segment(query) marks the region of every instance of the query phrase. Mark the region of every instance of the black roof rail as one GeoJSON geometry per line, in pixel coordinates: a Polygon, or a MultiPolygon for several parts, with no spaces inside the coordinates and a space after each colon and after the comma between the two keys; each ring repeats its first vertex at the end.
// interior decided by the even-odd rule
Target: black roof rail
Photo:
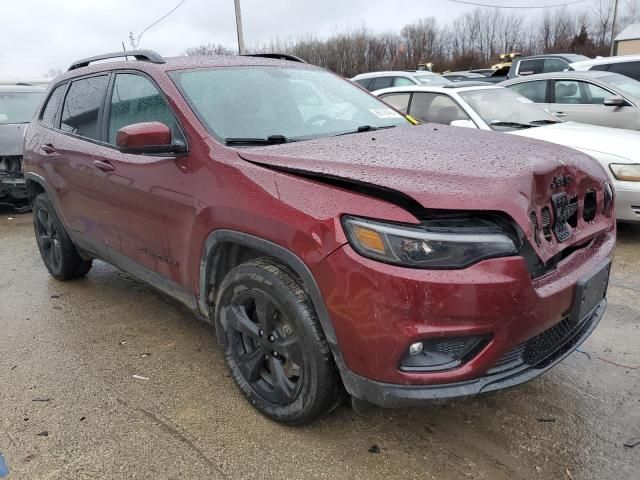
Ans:
{"type": "Polygon", "coordinates": [[[278,53],[257,53],[253,54],[243,54],[242,56],[252,57],[267,58],[291,61],[301,63],[307,63],[306,61],[296,56],[288,54],[278,53]]]}
{"type": "Polygon", "coordinates": [[[130,51],[124,51],[104,54],[79,60],[71,64],[67,71],[69,71],[88,66],[90,64],[97,61],[111,59],[115,58],[132,57],[139,61],[145,61],[158,64],[162,64],[166,63],[165,59],[158,53],[152,50],[132,50],[130,51]]]}

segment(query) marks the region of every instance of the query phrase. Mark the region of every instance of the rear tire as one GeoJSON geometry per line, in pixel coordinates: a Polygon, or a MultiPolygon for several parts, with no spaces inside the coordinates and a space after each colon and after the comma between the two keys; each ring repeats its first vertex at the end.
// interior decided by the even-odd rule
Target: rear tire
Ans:
{"type": "Polygon", "coordinates": [[[84,260],[79,254],[75,246],[69,237],[49,198],[46,193],[40,193],[33,202],[33,220],[37,244],[43,261],[50,274],[55,278],[62,281],[75,279],[85,276],[91,268],[92,260],[84,260]]]}
{"type": "Polygon", "coordinates": [[[254,407],[264,415],[280,423],[292,425],[307,424],[325,415],[337,405],[341,393],[338,372],[311,301],[295,274],[285,266],[269,258],[260,258],[243,264],[233,269],[223,280],[218,291],[215,313],[216,334],[230,372],[240,390],[254,407]]]}

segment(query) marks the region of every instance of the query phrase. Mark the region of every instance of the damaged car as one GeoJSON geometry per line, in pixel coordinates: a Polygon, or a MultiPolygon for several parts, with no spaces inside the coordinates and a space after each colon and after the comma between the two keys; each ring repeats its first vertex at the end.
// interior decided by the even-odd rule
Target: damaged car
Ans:
{"type": "Polygon", "coordinates": [[[413,126],[404,116],[357,86],[325,70],[282,55],[165,58],[152,51],[130,51],[79,60],[49,87],[45,101],[27,130],[24,162],[27,190],[34,209],[34,230],[43,263],[54,278],[65,281],[87,275],[95,258],[110,263],[183,303],[197,316],[211,323],[232,379],[253,407],[275,421],[296,425],[312,422],[336,407],[344,397],[385,407],[424,405],[432,401],[471,396],[518,385],[539,376],[573,352],[595,330],[606,308],[606,293],[616,233],[613,189],[603,167],[581,152],[531,139],[437,125],[413,126]],[[100,61],[128,57],[137,61],[100,61]]]}
{"type": "Polygon", "coordinates": [[[41,87],[21,84],[14,85],[0,85],[0,206],[9,206],[21,213],[30,210],[22,169],[23,144],[26,128],[43,98],[45,89],[41,87]]]}

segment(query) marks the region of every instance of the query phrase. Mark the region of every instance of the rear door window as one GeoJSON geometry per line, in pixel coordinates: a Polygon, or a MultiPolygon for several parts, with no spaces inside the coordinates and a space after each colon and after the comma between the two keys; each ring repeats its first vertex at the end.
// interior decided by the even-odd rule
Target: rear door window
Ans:
{"type": "Polygon", "coordinates": [[[624,75],[626,76],[640,81],[640,62],[636,61],[637,62],[630,62],[614,63],[609,66],[609,71],[624,75]]]}
{"type": "Polygon", "coordinates": [[[370,78],[365,78],[367,79],[363,79],[355,80],[355,83],[368,90],[371,90],[372,79],[370,78]]]}
{"type": "Polygon", "coordinates": [[[410,93],[396,93],[382,96],[380,98],[390,105],[406,114],[408,112],[411,95],[410,93]]]}
{"type": "Polygon", "coordinates": [[[171,128],[173,143],[184,143],[184,137],[179,127],[172,110],[155,85],[146,77],[135,74],[118,74],[115,80],[110,102],[108,129],[108,140],[109,144],[115,144],[118,130],[128,125],[145,122],[160,122],[171,128]]]}
{"type": "Polygon", "coordinates": [[[427,122],[449,125],[456,120],[471,120],[466,113],[455,101],[446,95],[430,93],[424,93],[415,93],[412,100],[410,108],[410,115],[416,119],[427,122]]]}
{"type": "Polygon", "coordinates": [[[371,91],[375,91],[378,90],[392,87],[394,82],[394,77],[377,77],[379,78],[375,78],[373,84],[370,88],[371,91]]]}
{"type": "Polygon", "coordinates": [[[547,88],[548,82],[544,80],[537,81],[525,82],[512,85],[508,87],[519,94],[535,103],[547,103],[547,88]]]}
{"type": "Polygon", "coordinates": [[[524,60],[519,63],[518,75],[530,75],[542,73],[544,69],[544,59],[535,59],[531,60],[524,60]]]}
{"type": "Polygon", "coordinates": [[[56,119],[59,109],[67,84],[57,86],[50,96],[44,109],[41,116],[41,120],[44,125],[51,128],[57,128],[56,119]]]}
{"type": "Polygon", "coordinates": [[[546,59],[544,61],[543,73],[560,72],[569,69],[568,63],[561,59],[552,58],[546,59]]]}
{"type": "Polygon", "coordinates": [[[108,75],[103,75],[77,80],[71,83],[63,105],[61,121],[61,130],[81,136],[89,139],[100,140],[102,135],[99,126],[100,114],[104,97],[108,83],[108,75]]]}

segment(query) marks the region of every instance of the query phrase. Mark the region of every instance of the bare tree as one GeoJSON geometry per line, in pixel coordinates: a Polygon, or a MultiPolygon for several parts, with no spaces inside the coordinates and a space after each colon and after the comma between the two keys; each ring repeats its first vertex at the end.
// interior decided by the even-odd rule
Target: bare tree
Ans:
{"type": "Polygon", "coordinates": [[[63,70],[59,68],[55,67],[50,67],[47,71],[45,75],[48,77],[54,78],[62,74],[63,72],[63,70]]]}
{"type": "Polygon", "coordinates": [[[189,56],[216,55],[232,55],[234,52],[228,48],[222,45],[218,44],[209,43],[194,47],[188,48],[184,53],[189,56]]]}

